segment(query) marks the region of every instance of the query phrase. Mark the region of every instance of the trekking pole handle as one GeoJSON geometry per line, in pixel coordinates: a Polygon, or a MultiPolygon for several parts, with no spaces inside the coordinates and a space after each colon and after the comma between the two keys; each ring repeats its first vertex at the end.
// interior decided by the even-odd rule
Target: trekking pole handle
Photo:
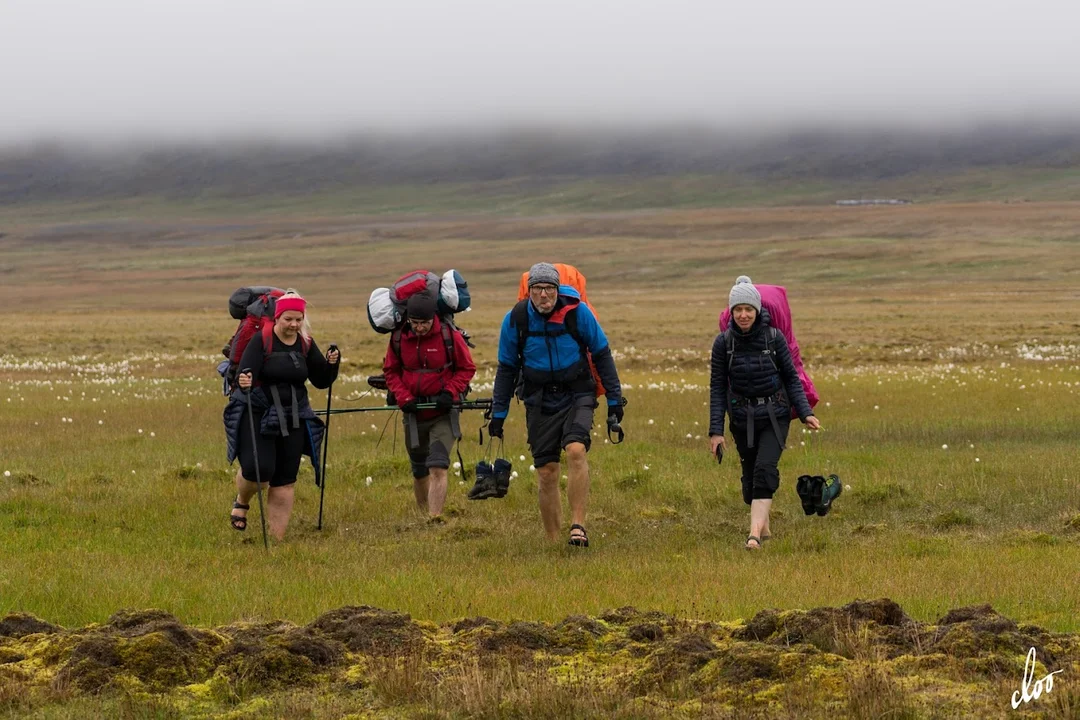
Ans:
{"type": "Polygon", "coordinates": [[[618,444],[622,443],[625,437],[625,434],[615,415],[614,414],[610,414],[607,419],[607,431],[610,444],[618,444]],[[617,435],[618,439],[616,441],[612,436],[613,431],[617,435]]]}
{"type": "MultiPolygon", "coordinates": [[[[328,358],[330,353],[335,352],[335,351],[339,352],[339,349],[337,345],[331,342],[327,349],[327,353],[326,357],[328,358]]],[[[339,356],[339,363],[340,361],[340,354],[339,356]]]]}
{"type": "MultiPolygon", "coordinates": [[[[252,371],[250,367],[239,370],[237,377],[237,384],[239,387],[239,376],[244,374],[251,375],[252,371]]],[[[250,387],[244,390],[250,392],[250,387]]]]}

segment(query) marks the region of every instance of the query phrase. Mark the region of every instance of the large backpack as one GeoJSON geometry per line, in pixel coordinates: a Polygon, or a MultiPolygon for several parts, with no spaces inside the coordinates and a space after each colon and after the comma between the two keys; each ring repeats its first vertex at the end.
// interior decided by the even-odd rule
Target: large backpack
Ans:
{"type": "MultiPolygon", "coordinates": [[[[240,288],[233,292],[229,299],[229,312],[232,317],[240,321],[230,341],[221,350],[226,359],[218,364],[218,372],[223,376],[223,392],[227,397],[236,386],[236,376],[239,370],[239,363],[247,346],[255,335],[260,335],[266,355],[269,355],[272,345],[273,320],[276,300],[284,294],[285,290],[269,286],[253,286],[240,288]]],[[[302,348],[305,355],[310,347],[311,339],[301,335],[302,348]]]]}
{"type": "MultiPolygon", "coordinates": [[[[437,312],[440,319],[441,331],[448,360],[447,365],[436,370],[440,372],[448,367],[455,369],[454,361],[453,332],[461,334],[467,345],[473,347],[469,334],[456,325],[454,315],[471,309],[471,298],[467,283],[458,271],[451,269],[441,276],[426,270],[415,270],[400,277],[390,288],[376,288],[369,298],[367,309],[368,320],[372,328],[380,334],[391,334],[390,347],[400,361],[401,340],[406,318],[406,303],[410,296],[425,291],[437,299],[437,312]]],[[[383,374],[369,377],[369,385],[380,390],[385,382],[383,374]]],[[[392,394],[387,394],[387,404],[395,404],[392,394]]]]}
{"type": "Polygon", "coordinates": [[[377,288],[370,295],[367,307],[368,320],[374,330],[381,334],[393,333],[401,328],[406,318],[405,306],[408,298],[424,290],[437,299],[437,311],[442,321],[454,326],[453,315],[470,310],[471,298],[466,280],[455,270],[449,270],[441,276],[427,270],[417,270],[401,276],[390,288],[377,288]]]}
{"type": "MultiPolygon", "coordinates": [[[[519,285],[518,303],[511,312],[511,326],[517,330],[518,336],[519,362],[523,365],[524,343],[528,336],[528,323],[527,306],[529,294],[528,287],[528,272],[524,272],[519,285]]],[[[553,266],[558,270],[560,277],[560,285],[567,285],[576,289],[582,302],[586,304],[598,320],[598,315],[588,299],[586,291],[586,277],[575,267],[569,264],[557,263],[553,266]]],[[[567,313],[564,320],[565,331],[578,343],[582,355],[586,357],[594,380],[597,397],[606,393],[587,347],[577,328],[576,309],[567,313]]]]}
{"type": "MultiPolygon", "coordinates": [[[[762,307],[769,312],[771,332],[768,339],[771,358],[775,364],[774,342],[778,333],[784,337],[808,402],[811,408],[815,407],[820,399],[811,379],[804,367],[799,347],[793,331],[792,315],[784,286],[754,284],[761,296],[762,307]]],[[[728,330],[730,323],[730,310],[725,308],[721,313],[719,319],[719,328],[725,335],[730,357],[734,338],[728,330]]],[[[794,407],[792,407],[792,419],[798,417],[794,407]]]]}

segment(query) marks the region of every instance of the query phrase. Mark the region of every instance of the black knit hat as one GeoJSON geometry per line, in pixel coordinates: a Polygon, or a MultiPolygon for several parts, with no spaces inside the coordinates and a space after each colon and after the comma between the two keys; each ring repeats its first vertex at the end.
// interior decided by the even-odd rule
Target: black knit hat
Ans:
{"type": "Polygon", "coordinates": [[[435,317],[437,303],[435,298],[427,292],[422,291],[410,296],[406,302],[406,313],[409,319],[418,320],[431,320],[435,317]]]}

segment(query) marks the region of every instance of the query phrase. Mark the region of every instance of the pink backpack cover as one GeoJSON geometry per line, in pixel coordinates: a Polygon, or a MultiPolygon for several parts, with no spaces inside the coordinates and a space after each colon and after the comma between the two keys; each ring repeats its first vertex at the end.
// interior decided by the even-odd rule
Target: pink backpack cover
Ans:
{"type": "MultiPolygon", "coordinates": [[[[763,308],[767,309],[770,317],[770,325],[778,330],[786,340],[796,370],[811,408],[815,407],[820,399],[811,379],[804,368],[798,343],[793,331],[791,313],[785,287],[762,284],[754,284],[761,296],[763,308]]],[[[719,326],[721,332],[727,331],[730,321],[730,310],[726,308],[720,313],[719,326]]],[[[798,415],[793,411],[793,419],[798,415]]]]}

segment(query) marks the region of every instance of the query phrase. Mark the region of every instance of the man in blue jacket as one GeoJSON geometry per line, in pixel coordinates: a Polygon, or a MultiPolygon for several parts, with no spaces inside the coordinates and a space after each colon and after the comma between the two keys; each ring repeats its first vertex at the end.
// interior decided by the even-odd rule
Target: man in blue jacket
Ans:
{"type": "Polygon", "coordinates": [[[589,354],[606,392],[608,411],[621,424],[623,413],[620,384],[608,341],[597,320],[574,288],[560,284],[559,271],[550,263],[538,263],[531,267],[528,278],[529,298],[518,303],[505,317],[500,332],[497,370],[493,394],[493,412],[488,434],[501,439],[510,401],[517,385],[526,409],[528,440],[539,478],[539,506],[548,539],[556,540],[561,530],[560,461],[564,448],[568,459],[568,497],[572,520],[569,545],[588,548],[588,537],[584,527],[590,480],[586,454],[590,448],[594,411],[598,407],[595,382],[589,363],[589,354]]]}

